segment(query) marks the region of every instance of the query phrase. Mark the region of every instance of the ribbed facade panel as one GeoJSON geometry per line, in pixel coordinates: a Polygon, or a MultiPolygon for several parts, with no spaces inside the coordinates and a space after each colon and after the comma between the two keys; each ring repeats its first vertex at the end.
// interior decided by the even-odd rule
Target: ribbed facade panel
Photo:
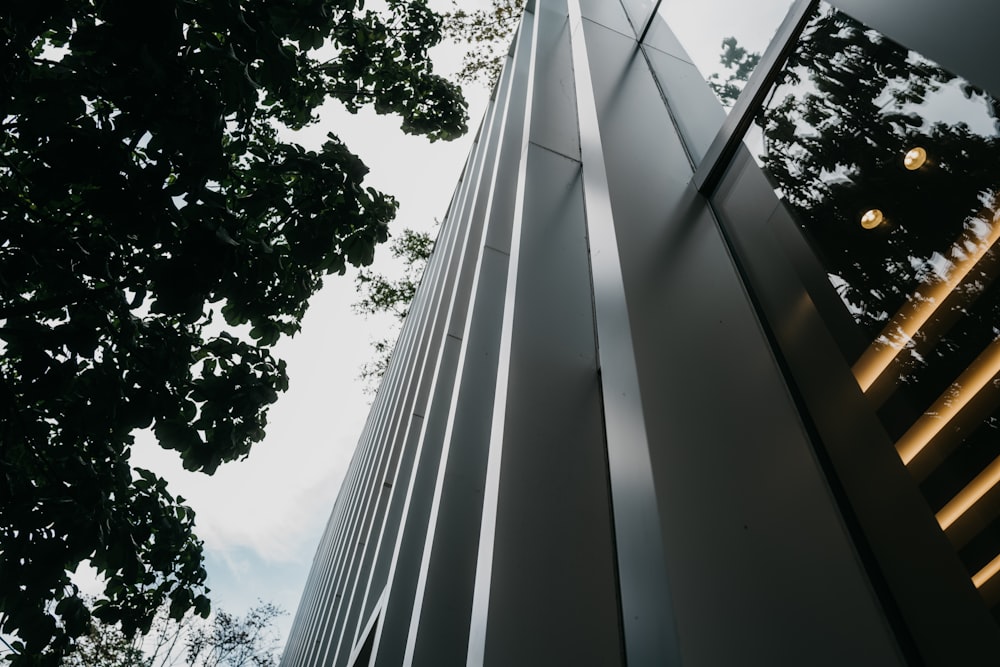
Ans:
{"type": "MultiPolygon", "coordinates": [[[[733,209],[764,222],[781,207],[760,173],[738,150],[734,165],[752,173],[718,192],[704,185],[732,125],[651,0],[534,0],[524,15],[317,552],[282,661],[283,667],[353,667],[357,665],[896,665],[919,659],[941,666],[948,660],[917,646],[896,605],[900,598],[840,486],[797,380],[787,367],[785,339],[794,338],[795,303],[773,317],[770,296],[755,293],[768,279],[733,209]]],[[[790,17],[813,7],[798,1],[790,17]]]]}

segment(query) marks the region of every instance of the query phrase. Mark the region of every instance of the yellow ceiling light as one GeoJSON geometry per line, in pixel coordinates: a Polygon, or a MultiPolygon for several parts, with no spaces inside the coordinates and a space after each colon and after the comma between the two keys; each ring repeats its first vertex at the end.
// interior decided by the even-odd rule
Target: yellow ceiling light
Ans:
{"type": "Polygon", "coordinates": [[[861,223],[862,227],[869,230],[877,227],[884,222],[884,214],[878,209],[872,209],[865,212],[861,219],[861,223]]]}
{"type": "Polygon", "coordinates": [[[909,464],[947,424],[953,420],[959,413],[1000,371],[1000,338],[996,338],[966,369],[896,443],[896,449],[904,464],[909,464]]]}
{"type": "Polygon", "coordinates": [[[981,588],[986,583],[995,575],[1000,571],[1000,555],[998,555],[977,573],[972,579],[974,584],[977,588],[981,588]]]}
{"type": "Polygon", "coordinates": [[[925,164],[927,158],[927,154],[925,149],[921,147],[914,147],[905,154],[903,161],[905,168],[912,171],[918,169],[925,164]]]}
{"type": "Polygon", "coordinates": [[[936,515],[936,519],[943,530],[947,530],[950,526],[977,503],[1000,482],[1000,457],[998,457],[978,475],[954,498],[943,507],[936,515]]]}
{"type": "Polygon", "coordinates": [[[1000,213],[994,217],[992,226],[985,238],[977,238],[971,233],[964,234],[956,243],[947,255],[954,260],[954,266],[944,280],[927,282],[919,287],[920,298],[911,298],[889,321],[882,332],[855,363],[852,369],[863,392],[867,391],[916,333],[928,320],[986,253],[1000,238],[1000,213]]]}

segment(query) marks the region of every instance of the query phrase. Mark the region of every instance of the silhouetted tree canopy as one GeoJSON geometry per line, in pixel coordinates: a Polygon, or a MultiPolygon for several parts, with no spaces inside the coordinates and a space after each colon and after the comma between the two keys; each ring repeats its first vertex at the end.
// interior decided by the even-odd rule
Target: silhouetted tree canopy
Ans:
{"type": "Polygon", "coordinates": [[[193,512],[152,472],[131,468],[128,459],[135,429],[152,428],[161,446],[177,451],[187,469],[211,474],[223,462],[241,459],[264,434],[267,408],[287,386],[285,367],[268,349],[283,335],[294,334],[323,276],[370,263],[397,207],[393,198],[364,185],[366,167],[333,133],[317,152],[284,140],[281,129],[298,129],[314,121],[316,108],[327,99],[400,116],[403,131],[448,140],[466,131],[465,103],[458,89],[433,73],[427,50],[441,39],[441,19],[421,0],[388,0],[385,13],[365,12],[356,0],[8,0],[0,17],[0,494],[0,632],[16,636],[16,665],[53,665],[94,616],[121,626],[126,635],[148,630],[156,610],[166,604],[175,619],[192,609],[208,614],[201,543],[192,532],[193,512]],[[69,573],[88,562],[108,581],[93,608],[81,599],[69,573]]]}
{"type": "Polygon", "coordinates": [[[710,74],[707,80],[711,88],[725,107],[731,108],[737,99],[747,81],[760,61],[761,54],[747,51],[739,45],[735,37],[730,36],[724,39],[722,43],[723,50],[719,61],[727,72],[727,76],[724,81],[718,72],[710,74]]]}

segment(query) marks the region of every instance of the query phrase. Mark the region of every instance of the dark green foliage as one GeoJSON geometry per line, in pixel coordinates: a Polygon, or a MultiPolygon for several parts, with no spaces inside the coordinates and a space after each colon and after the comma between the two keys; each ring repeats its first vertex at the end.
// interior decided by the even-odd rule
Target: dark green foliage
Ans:
{"type": "Polygon", "coordinates": [[[453,1],[454,10],[445,15],[445,32],[457,41],[467,43],[470,47],[463,57],[462,68],[458,75],[460,80],[470,83],[478,81],[492,88],[498,80],[509,44],[521,18],[524,0],[492,0],[489,9],[468,12],[461,8],[458,3],[453,1]]]}
{"type": "MultiPolygon", "coordinates": [[[[362,298],[353,305],[357,313],[367,315],[382,313],[392,314],[401,322],[405,319],[423,273],[424,268],[434,249],[434,242],[429,234],[404,228],[402,235],[391,242],[390,246],[393,256],[404,261],[404,271],[402,277],[396,279],[365,269],[360,270],[355,282],[362,298]]],[[[375,355],[373,360],[363,365],[360,378],[366,382],[368,391],[373,392],[387,369],[393,348],[393,340],[386,338],[373,343],[375,355]]]]}
{"type": "Polygon", "coordinates": [[[280,127],[299,128],[313,121],[315,107],[332,96],[353,110],[365,106],[400,115],[403,131],[449,140],[466,130],[465,105],[457,88],[432,73],[426,50],[440,40],[440,19],[420,0],[389,0],[385,15],[361,10],[353,0],[63,0],[9,0],[0,18],[0,412],[0,631],[19,637],[17,665],[52,665],[95,616],[130,633],[147,631],[156,610],[166,603],[175,618],[192,609],[208,614],[201,542],[192,534],[193,514],[154,474],[129,467],[133,430],[151,426],[161,445],[178,451],[186,468],[211,473],[223,462],[243,458],[264,433],[267,408],[287,386],[286,367],[267,350],[283,335],[293,334],[324,275],[370,263],[396,209],[394,199],[363,185],[366,166],[334,135],[316,152],[280,140],[280,127]],[[87,561],[109,580],[104,595],[92,608],[82,603],[68,574],[87,561]]]}
{"type": "Polygon", "coordinates": [[[391,242],[390,247],[393,256],[404,261],[404,276],[397,280],[393,280],[385,276],[366,269],[360,270],[355,282],[362,296],[361,300],[355,304],[356,311],[362,314],[373,314],[381,312],[391,313],[400,320],[404,319],[416,290],[424,267],[433,250],[434,242],[429,234],[404,228],[402,235],[391,242]]]}
{"type": "Polygon", "coordinates": [[[726,37],[722,43],[723,50],[719,61],[729,73],[724,82],[718,72],[711,74],[708,78],[708,83],[723,104],[728,108],[732,107],[759,61],[761,57],[759,53],[751,53],[739,46],[735,37],[726,37]]]}

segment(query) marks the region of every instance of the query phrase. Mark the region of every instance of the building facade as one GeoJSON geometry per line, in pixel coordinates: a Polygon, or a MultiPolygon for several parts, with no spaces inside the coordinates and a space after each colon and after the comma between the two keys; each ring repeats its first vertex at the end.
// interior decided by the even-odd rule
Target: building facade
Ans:
{"type": "Polygon", "coordinates": [[[1000,489],[1000,303],[998,141],[1000,74],[989,54],[1000,6],[988,0],[795,1],[731,111],[720,105],[652,0],[535,0],[528,5],[319,548],[283,657],[282,667],[434,665],[1000,665],[1000,489]]]}

